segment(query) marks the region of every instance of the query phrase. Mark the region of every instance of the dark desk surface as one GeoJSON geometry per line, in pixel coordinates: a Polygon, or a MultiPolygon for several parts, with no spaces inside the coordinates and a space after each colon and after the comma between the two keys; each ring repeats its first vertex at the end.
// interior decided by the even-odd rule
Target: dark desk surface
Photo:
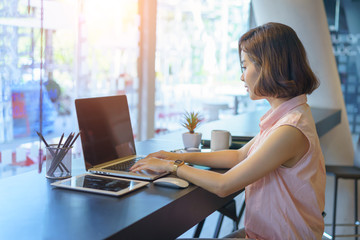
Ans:
{"type": "MultiPolygon", "coordinates": [[[[224,198],[220,198],[192,184],[188,189],[180,190],[153,186],[152,184],[147,187],[119,198],[82,192],[54,188],[49,185],[51,181],[45,178],[44,173],[40,174],[35,171],[0,180],[0,239],[100,239],[111,237],[122,239],[174,239],[232,199],[235,195],[224,198]]],[[[258,130],[258,121],[264,112],[254,112],[236,116],[230,119],[204,124],[203,128],[209,135],[212,129],[229,129],[233,135],[246,136],[254,136],[258,130]]],[[[137,143],[138,154],[146,154],[163,149],[168,150],[183,148],[179,135],[169,136],[137,143]]],[[[313,113],[317,126],[320,137],[340,122],[340,110],[333,110],[313,109],[313,113]]],[[[73,176],[84,172],[83,160],[75,158],[74,162],[73,176]]]]}
{"type": "MultiPolygon", "coordinates": [[[[44,173],[40,174],[34,171],[0,180],[0,239],[103,239],[109,237],[120,239],[174,239],[179,236],[234,197],[220,198],[192,184],[188,189],[181,190],[159,187],[151,185],[119,198],[115,197],[55,188],[50,185],[51,181],[45,178],[44,173]]],[[[148,140],[137,144],[138,152],[144,154],[162,149],[169,150],[181,147],[175,142],[156,140],[148,140]]],[[[83,167],[73,170],[73,176],[84,172],[83,167]]],[[[73,164],[77,166],[83,165],[82,160],[76,159],[73,164]]]]}

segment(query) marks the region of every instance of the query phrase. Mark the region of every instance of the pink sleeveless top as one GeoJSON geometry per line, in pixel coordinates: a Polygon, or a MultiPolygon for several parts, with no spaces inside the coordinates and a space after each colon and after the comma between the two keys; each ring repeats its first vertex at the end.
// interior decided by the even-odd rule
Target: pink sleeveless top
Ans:
{"type": "Polygon", "coordinates": [[[306,103],[308,98],[304,95],[300,95],[285,102],[274,110],[270,110],[261,118],[260,127],[260,133],[255,137],[255,141],[248,152],[248,156],[255,152],[266,138],[270,134],[278,127],[284,125],[289,125],[297,128],[306,136],[310,144],[308,152],[293,167],[289,168],[282,166],[260,179],[245,188],[246,207],[245,218],[245,230],[248,238],[259,239],[274,239],[278,240],[285,239],[321,239],[324,229],[324,221],[322,215],[325,203],[325,192],[326,176],[324,160],[321,150],[313,118],[309,107],[306,103]]]}

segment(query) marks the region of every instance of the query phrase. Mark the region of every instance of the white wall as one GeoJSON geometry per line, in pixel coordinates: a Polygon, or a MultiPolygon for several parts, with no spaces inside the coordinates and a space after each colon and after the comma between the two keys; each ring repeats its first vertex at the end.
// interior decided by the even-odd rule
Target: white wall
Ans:
{"type": "Polygon", "coordinates": [[[352,164],[353,152],[352,141],[345,107],[335,60],[332,50],[332,45],[325,12],[322,0],[274,0],[270,1],[264,0],[253,0],[253,6],[256,21],[258,25],[271,21],[283,23],[292,27],[297,33],[306,49],[311,67],[320,80],[320,87],[309,96],[309,104],[314,107],[335,108],[342,108],[342,120],[341,124],[321,138],[321,142],[327,164],[334,164],[338,163],[345,164],[352,164]]]}
{"type": "MultiPolygon", "coordinates": [[[[332,51],[332,45],[324,7],[323,0],[253,0],[253,7],[257,26],[271,21],[283,23],[292,27],[297,33],[305,47],[311,67],[320,80],[320,86],[308,99],[309,105],[314,107],[333,108],[342,108],[342,123],[323,136],[320,140],[326,163],[327,164],[338,164],[349,165],[353,164],[353,154],[354,154],[351,136],[339,78],[336,65],[335,58],[332,51]]],[[[339,222],[350,221],[353,219],[353,185],[341,182],[340,188],[338,193],[341,198],[338,198],[338,206],[342,206],[337,213],[337,218],[339,222]]],[[[328,176],[326,198],[326,205],[325,210],[328,214],[324,221],[331,223],[333,192],[333,178],[328,176]]],[[[343,232],[340,228],[338,233],[343,232]]]]}

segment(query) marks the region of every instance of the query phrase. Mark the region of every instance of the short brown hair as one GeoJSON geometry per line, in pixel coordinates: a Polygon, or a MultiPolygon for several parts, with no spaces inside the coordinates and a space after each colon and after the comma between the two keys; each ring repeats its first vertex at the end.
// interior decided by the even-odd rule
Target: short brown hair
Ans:
{"type": "Polygon", "coordinates": [[[261,96],[283,98],[291,98],[303,94],[310,94],[319,86],[319,82],[309,65],[305,50],[295,31],[291,28],[283,24],[270,22],[261,26],[251,29],[240,38],[239,43],[239,53],[241,61],[241,51],[244,51],[260,72],[259,78],[255,85],[254,90],[255,94],[261,96]]]}

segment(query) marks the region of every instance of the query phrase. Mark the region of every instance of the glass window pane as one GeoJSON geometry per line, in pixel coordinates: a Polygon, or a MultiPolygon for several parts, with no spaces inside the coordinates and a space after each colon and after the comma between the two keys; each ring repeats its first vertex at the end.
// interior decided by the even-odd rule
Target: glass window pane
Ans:
{"type": "MultiPolygon", "coordinates": [[[[40,120],[42,120],[42,132],[49,143],[58,141],[63,132],[66,136],[71,132],[77,132],[77,123],[73,100],[77,98],[122,94],[126,94],[129,100],[130,110],[133,119],[137,118],[137,100],[138,84],[137,67],[139,32],[138,0],[94,0],[78,1],[66,0],[44,1],[43,44],[42,72],[41,69],[41,39],[40,22],[41,10],[39,1],[16,1],[0,0],[0,147],[0,178],[38,167],[39,141],[35,130],[40,131],[40,120]],[[44,84],[41,88],[43,105],[40,109],[40,75],[44,84]],[[42,119],[40,119],[40,112],[42,108],[42,119]]],[[[76,156],[82,151],[78,140],[73,152],[76,156]]],[[[134,134],[136,134],[136,121],[133,121],[134,134]]]]}
{"type": "Polygon", "coordinates": [[[360,76],[360,29],[359,25],[360,17],[360,2],[356,1],[339,1],[339,8],[336,7],[336,1],[328,1],[324,0],[324,4],[325,8],[330,32],[333,48],[334,55],[336,60],[341,84],[341,88],[343,93],[348,116],[350,129],[353,134],[359,134],[360,130],[359,126],[355,120],[360,117],[360,99],[358,96],[360,93],[359,82],[360,76]]]}
{"type": "Polygon", "coordinates": [[[211,1],[171,1],[159,0],[157,12],[156,79],[156,98],[155,127],[157,133],[167,132],[181,128],[180,119],[184,110],[200,110],[206,121],[211,121],[244,111],[249,106],[243,84],[240,80],[240,68],[238,52],[238,41],[241,35],[249,29],[250,1],[223,1],[219,0],[211,1]]]}

